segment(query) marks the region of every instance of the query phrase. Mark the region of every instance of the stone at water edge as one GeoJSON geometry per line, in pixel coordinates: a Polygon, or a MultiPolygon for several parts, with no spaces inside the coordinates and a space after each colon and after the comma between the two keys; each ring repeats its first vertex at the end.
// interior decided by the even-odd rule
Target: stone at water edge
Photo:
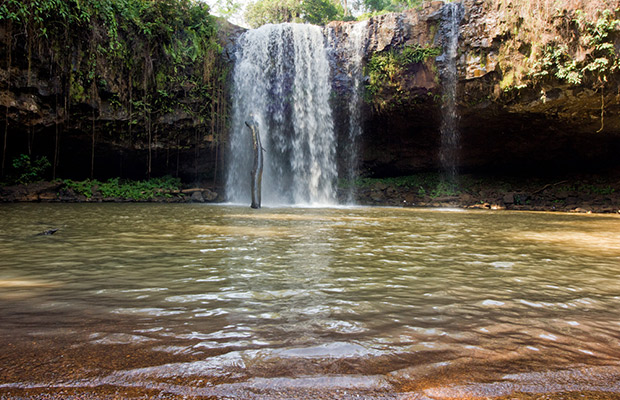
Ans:
{"type": "Polygon", "coordinates": [[[202,193],[202,195],[205,201],[214,201],[217,199],[218,195],[217,193],[211,190],[207,189],[205,189],[202,193]]]}
{"type": "Polygon", "coordinates": [[[192,202],[211,202],[216,200],[218,196],[218,193],[212,190],[207,188],[202,188],[196,187],[194,188],[184,189],[179,192],[188,195],[190,195],[189,200],[192,202]],[[198,193],[198,195],[195,194],[198,193]]]}
{"type": "Polygon", "coordinates": [[[507,193],[507,194],[503,196],[503,202],[506,204],[514,204],[515,202],[515,198],[514,193],[507,193]]]}
{"type": "Polygon", "coordinates": [[[191,202],[204,203],[205,201],[201,192],[200,191],[197,191],[193,192],[190,198],[191,202]]]}

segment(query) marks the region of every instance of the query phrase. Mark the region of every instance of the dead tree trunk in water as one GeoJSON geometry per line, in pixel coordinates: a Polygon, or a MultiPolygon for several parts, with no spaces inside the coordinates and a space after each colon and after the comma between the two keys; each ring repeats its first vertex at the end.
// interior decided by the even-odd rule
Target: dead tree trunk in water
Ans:
{"type": "Polygon", "coordinates": [[[252,199],[251,208],[261,208],[261,187],[262,183],[263,161],[262,148],[257,123],[253,120],[244,122],[250,130],[252,137],[254,156],[254,160],[251,175],[251,195],[252,199]]]}

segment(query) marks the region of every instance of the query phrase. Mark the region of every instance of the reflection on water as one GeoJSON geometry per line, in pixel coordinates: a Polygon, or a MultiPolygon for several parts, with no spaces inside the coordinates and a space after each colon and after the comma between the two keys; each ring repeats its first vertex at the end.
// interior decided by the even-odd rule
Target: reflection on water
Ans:
{"type": "Polygon", "coordinates": [[[0,344],[4,350],[0,357],[0,392],[30,396],[52,388],[83,390],[113,387],[178,395],[255,397],[276,390],[289,391],[289,396],[303,398],[320,389],[338,398],[357,395],[373,398],[443,398],[507,395],[516,392],[599,391],[620,393],[620,240],[620,218],[578,215],[367,208],[325,209],[260,209],[197,205],[40,204],[0,206],[0,344]],[[34,236],[51,226],[61,228],[54,236],[34,236]]]}

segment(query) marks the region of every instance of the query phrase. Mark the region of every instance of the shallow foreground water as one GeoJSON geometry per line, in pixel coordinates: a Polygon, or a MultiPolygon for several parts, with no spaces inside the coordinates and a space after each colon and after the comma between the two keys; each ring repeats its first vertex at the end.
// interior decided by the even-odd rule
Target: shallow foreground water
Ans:
{"type": "Polygon", "coordinates": [[[620,395],[620,218],[611,216],[377,208],[316,209],[280,208],[252,210],[247,207],[191,205],[133,204],[14,204],[0,207],[0,397],[78,397],[199,396],[219,398],[308,398],[445,399],[544,393],[577,392],[608,399],[620,395]],[[34,236],[50,228],[60,228],[53,236],[34,236]]]}

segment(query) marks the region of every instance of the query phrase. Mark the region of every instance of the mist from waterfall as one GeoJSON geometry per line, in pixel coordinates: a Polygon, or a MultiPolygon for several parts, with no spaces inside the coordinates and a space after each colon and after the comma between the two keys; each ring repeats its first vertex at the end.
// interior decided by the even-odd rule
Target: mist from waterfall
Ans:
{"type": "Polygon", "coordinates": [[[270,24],[245,32],[239,40],[233,77],[233,106],[227,181],[226,185],[228,201],[239,203],[248,203],[250,198],[250,176],[252,157],[251,136],[243,123],[252,116],[257,123],[264,148],[263,203],[267,205],[273,204],[329,205],[337,203],[336,194],[337,173],[336,160],[336,141],[330,101],[331,86],[330,79],[330,70],[323,32],[318,26],[302,24],[270,24]]]}
{"type": "Polygon", "coordinates": [[[441,137],[440,159],[443,171],[449,181],[455,183],[457,179],[459,161],[460,135],[458,127],[458,115],[456,105],[457,77],[457,56],[459,33],[459,25],[463,15],[463,5],[459,2],[452,2],[444,5],[440,33],[444,40],[443,53],[438,59],[441,65],[440,74],[443,90],[442,119],[440,131],[441,137]]]}

